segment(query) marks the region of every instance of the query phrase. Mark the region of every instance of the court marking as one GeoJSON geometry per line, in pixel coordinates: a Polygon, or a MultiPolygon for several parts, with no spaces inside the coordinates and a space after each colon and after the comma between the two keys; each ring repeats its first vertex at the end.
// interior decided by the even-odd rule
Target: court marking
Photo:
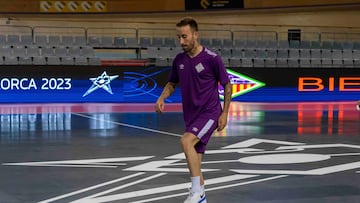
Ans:
{"type": "MultiPolygon", "coordinates": [[[[160,172],[155,174],[146,174],[147,177],[137,180],[88,196],[81,197],[73,202],[91,202],[96,203],[113,201],[134,198],[140,198],[143,200],[133,200],[138,202],[136,203],[154,201],[188,194],[181,191],[164,196],[159,194],[185,189],[189,187],[189,183],[181,183],[133,191],[114,194],[108,194],[145,181],[155,179],[161,176],[168,174],[167,172],[186,172],[185,168],[170,168],[174,171],[170,171],[166,166],[173,166],[174,163],[183,159],[177,155],[165,157],[161,162],[157,160],[144,163],[128,168],[122,169],[122,171],[133,171],[137,173],[141,172],[145,176],[145,171],[156,172],[160,172]],[[165,160],[170,157],[178,157],[179,160],[165,160]],[[154,197],[145,198],[150,195],[157,195],[154,197]]],[[[207,191],[217,190],[234,187],[242,185],[271,180],[292,175],[299,175],[318,176],[347,171],[360,168],[360,161],[334,165],[332,162],[329,166],[321,168],[315,168],[303,171],[299,171],[295,165],[293,170],[286,169],[282,170],[258,170],[256,166],[254,169],[227,169],[230,171],[236,173],[236,175],[223,176],[206,180],[207,191]],[[271,175],[271,177],[261,177],[261,175],[271,175]],[[230,182],[242,180],[241,182],[230,183],[230,182]],[[223,184],[218,187],[213,184],[223,184]]],[[[241,142],[222,147],[227,153],[241,153],[240,151],[229,150],[228,147],[242,147],[242,153],[247,155],[249,151],[261,151],[265,154],[261,157],[272,157],[273,155],[266,154],[266,150],[278,153],[277,157],[281,160],[287,157],[291,160],[295,157],[289,156],[288,149],[294,149],[298,150],[313,149],[336,148],[342,147],[346,149],[360,149],[358,145],[338,144],[321,144],[307,145],[303,143],[291,142],[286,142],[279,140],[274,140],[253,138],[241,142]],[[273,151],[273,147],[254,150],[254,148],[249,148],[264,143],[269,143],[279,145],[279,147],[273,146],[278,150],[273,151]]],[[[130,157],[125,157],[121,158],[101,159],[73,160],[60,161],[68,164],[77,162],[86,164],[90,160],[94,163],[100,163],[105,161],[124,160],[135,159],[130,157]]],[[[351,152],[353,153],[339,153],[340,157],[358,155],[359,153],[351,152]]],[[[33,162],[27,162],[21,165],[27,165],[31,163],[30,166],[41,166],[33,162]]],[[[285,162],[286,167],[291,163],[297,163],[297,161],[290,162],[285,162]]],[[[76,191],[65,195],[77,194],[81,195],[76,191]]],[[[250,158],[260,156],[251,154],[250,158]]],[[[304,158],[309,158],[307,152],[304,158]]],[[[260,165],[263,162],[255,162],[260,165]]],[[[304,155],[296,153],[293,155],[304,155]]],[[[312,158],[309,162],[315,161],[312,158]]],[[[222,155],[219,150],[215,150],[222,155]]],[[[148,158],[144,156],[140,159],[148,158]]],[[[88,187],[83,190],[89,190],[88,187]]],[[[57,164],[60,162],[52,162],[57,164]]]]}
{"type": "Polygon", "coordinates": [[[109,185],[115,183],[119,182],[135,177],[145,174],[144,172],[140,172],[138,173],[132,174],[127,176],[116,179],[111,181],[105,182],[101,184],[96,185],[86,188],[69,193],[59,196],[46,200],[37,203],[47,203],[62,199],[79,194],[85,192],[109,185]]]}
{"type": "MultiPolygon", "coordinates": [[[[206,188],[206,192],[213,191],[229,188],[238,186],[251,184],[256,183],[273,180],[289,176],[287,175],[280,175],[278,176],[277,176],[266,178],[250,181],[238,183],[227,185],[215,187],[210,188],[206,188]]],[[[132,202],[129,203],[142,203],[156,201],[158,200],[171,198],[181,196],[187,195],[189,194],[187,191],[186,193],[182,193],[170,195],[154,198],[143,200],[132,202]]],[[[207,181],[206,184],[208,184],[207,181]]]]}
{"type": "MultiPolygon", "coordinates": [[[[139,184],[140,183],[166,175],[168,173],[159,173],[148,177],[131,182],[123,185],[106,190],[102,192],[91,195],[84,198],[79,199],[71,202],[72,203],[80,203],[97,202],[93,200],[95,200],[99,198],[98,196],[101,196],[118,190],[123,189],[130,186],[139,184]]],[[[105,202],[107,201],[108,201],[108,196],[105,196],[105,202]]],[[[100,202],[104,202],[104,201],[98,201],[100,202]]],[[[101,199],[103,197],[100,197],[100,198],[101,199]]],[[[115,200],[117,200],[116,198],[115,200]]]]}
{"type": "MultiPolygon", "coordinates": [[[[86,199],[88,201],[80,201],[82,200],[86,200],[84,199],[79,199],[81,200],[79,201],[77,200],[71,203],[82,203],[93,202],[91,203],[109,202],[119,200],[127,199],[146,196],[151,195],[164,193],[179,190],[185,189],[189,187],[189,183],[181,183],[173,185],[159,187],[148,189],[139,190],[135,191],[122,193],[106,196],[90,199],[86,199]]],[[[232,175],[216,178],[209,179],[206,181],[206,185],[208,186],[216,184],[224,183],[229,182],[251,178],[259,176],[260,175],[258,175],[236,174],[238,175],[232,175]]],[[[255,180],[255,182],[252,181],[242,182],[242,184],[248,184],[257,182],[260,180],[255,180]]],[[[180,196],[189,193],[180,193],[179,197],[180,196]]],[[[264,181],[268,180],[268,178],[267,177],[264,181]]],[[[163,197],[157,197],[161,199],[163,197]]],[[[145,201],[147,200],[143,200],[141,201],[145,201]]],[[[238,185],[233,184],[236,186],[238,185]]],[[[223,188],[218,188],[221,189],[223,188]]]]}
{"type": "Polygon", "coordinates": [[[99,120],[97,121],[105,122],[121,126],[126,127],[142,130],[159,134],[169,135],[171,136],[180,137],[183,135],[174,133],[158,130],[153,129],[139,126],[129,124],[118,122],[102,119],[97,118],[93,118],[93,117],[78,113],[73,113],[71,114],[86,118],[94,120],[99,120]]]}

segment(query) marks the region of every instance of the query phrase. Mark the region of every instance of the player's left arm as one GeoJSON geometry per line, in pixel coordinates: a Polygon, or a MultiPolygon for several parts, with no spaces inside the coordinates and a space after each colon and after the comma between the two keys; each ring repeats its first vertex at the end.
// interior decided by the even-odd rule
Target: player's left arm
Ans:
{"type": "Polygon", "coordinates": [[[224,85],[223,84],[224,90],[224,100],[223,109],[221,114],[219,118],[218,125],[218,129],[216,130],[220,131],[224,129],[227,124],[227,121],[230,105],[232,93],[232,86],[230,82],[229,82],[224,85]]]}

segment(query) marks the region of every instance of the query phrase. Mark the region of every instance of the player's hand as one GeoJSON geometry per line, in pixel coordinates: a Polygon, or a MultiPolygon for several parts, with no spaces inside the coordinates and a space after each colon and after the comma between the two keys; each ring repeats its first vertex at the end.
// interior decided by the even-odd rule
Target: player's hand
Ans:
{"type": "Polygon", "coordinates": [[[158,99],[155,105],[155,111],[158,113],[162,113],[164,109],[165,104],[164,100],[160,99],[158,99]]]}
{"type": "Polygon", "coordinates": [[[217,131],[220,131],[224,129],[227,124],[227,115],[226,113],[222,113],[219,118],[218,122],[218,126],[217,131]]]}

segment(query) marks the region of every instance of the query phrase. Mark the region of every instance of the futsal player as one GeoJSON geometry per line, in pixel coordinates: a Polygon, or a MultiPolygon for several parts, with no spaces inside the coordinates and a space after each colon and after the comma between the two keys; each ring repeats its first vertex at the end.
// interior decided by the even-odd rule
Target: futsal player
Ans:
{"type": "Polygon", "coordinates": [[[232,89],[226,69],[222,62],[221,57],[200,44],[198,39],[199,35],[197,22],[192,17],[186,17],[176,24],[177,36],[184,52],[180,53],[175,57],[168,81],[163,90],[155,105],[155,110],[159,113],[163,112],[165,104],[165,99],[169,97],[175,90],[177,84],[181,84],[181,90],[183,110],[183,115],[185,123],[185,131],[181,139],[181,146],[186,158],[187,164],[190,174],[191,186],[189,194],[184,203],[206,203],[206,199],[204,185],[204,179],[201,170],[201,161],[207,144],[211,136],[216,129],[220,131],[224,129],[227,123],[228,112],[231,99],[232,89]],[[224,88],[224,103],[222,108],[219,98],[218,87],[219,82],[224,88]]]}

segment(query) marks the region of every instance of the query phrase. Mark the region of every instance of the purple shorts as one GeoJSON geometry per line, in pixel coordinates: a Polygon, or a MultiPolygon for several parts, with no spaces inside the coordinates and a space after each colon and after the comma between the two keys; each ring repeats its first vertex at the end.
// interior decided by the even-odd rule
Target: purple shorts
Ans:
{"type": "Polygon", "coordinates": [[[185,132],[191,133],[198,137],[200,141],[195,145],[195,150],[199,153],[204,153],[206,148],[206,146],[211,136],[214,132],[216,129],[218,125],[218,120],[213,118],[205,117],[199,117],[187,126],[185,132]]]}

